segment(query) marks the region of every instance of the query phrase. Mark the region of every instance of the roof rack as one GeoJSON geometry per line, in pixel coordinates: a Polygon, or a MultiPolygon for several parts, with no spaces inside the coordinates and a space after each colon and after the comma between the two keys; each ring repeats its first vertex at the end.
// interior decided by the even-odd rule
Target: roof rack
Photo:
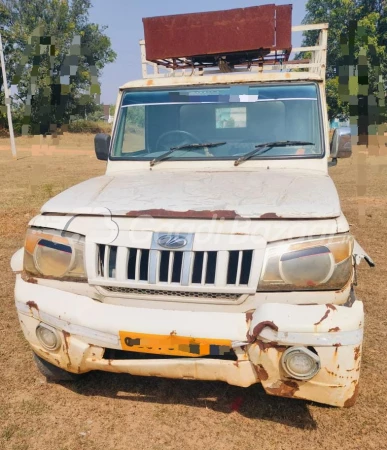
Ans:
{"type": "Polygon", "coordinates": [[[188,57],[175,58],[150,61],[146,60],[146,40],[140,40],[143,78],[173,77],[180,76],[209,75],[222,73],[251,72],[255,73],[303,71],[316,74],[325,82],[327,53],[328,23],[318,24],[292,26],[291,32],[319,31],[319,35],[315,46],[303,47],[282,50],[268,51],[261,49],[255,51],[239,52],[209,58],[205,56],[196,58],[188,57]],[[306,52],[311,52],[311,59],[291,59],[291,57],[306,52]]]}

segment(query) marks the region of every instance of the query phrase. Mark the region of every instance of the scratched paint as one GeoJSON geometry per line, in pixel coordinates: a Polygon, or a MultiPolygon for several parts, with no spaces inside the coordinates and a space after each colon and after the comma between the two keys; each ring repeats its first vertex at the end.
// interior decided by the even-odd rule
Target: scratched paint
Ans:
{"type": "Polygon", "coordinates": [[[135,217],[143,216],[218,219],[230,219],[243,218],[279,220],[288,218],[307,219],[340,217],[341,211],[338,195],[332,179],[325,174],[299,170],[287,171],[264,170],[219,172],[177,171],[173,172],[173,183],[170,171],[164,170],[161,165],[156,171],[140,170],[129,175],[103,176],[83,182],[63,192],[46,203],[42,208],[43,213],[89,214],[103,210],[110,211],[111,215],[135,217]],[[157,189],[157,204],[153,195],[157,189]]]}

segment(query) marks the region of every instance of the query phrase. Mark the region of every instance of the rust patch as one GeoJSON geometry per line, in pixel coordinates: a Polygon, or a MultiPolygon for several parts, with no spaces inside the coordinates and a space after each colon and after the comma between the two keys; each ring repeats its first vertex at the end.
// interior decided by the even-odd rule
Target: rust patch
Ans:
{"type": "Polygon", "coordinates": [[[177,334],[176,330],[172,330],[174,331],[171,331],[170,336],[176,336],[177,334]]]}
{"type": "Polygon", "coordinates": [[[249,311],[247,312],[246,313],[246,322],[248,325],[251,321],[253,317],[253,312],[249,311]]]}
{"type": "Polygon", "coordinates": [[[327,310],[322,318],[316,323],[313,324],[316,325],[316,326],[320,324],[327,318],[330,313],[330,311],[332,310],[328,309],[327,310]]]}
{"type": "Polygon", "coordinates": [[[234,362],[233,365],[239,368],[239,361],[238,360],[234,362]]]}
{"type": "Polygon", "coordinates": [[[354,348],[354,358],[356,362],[359,358],[361,354],[361,346],[358,346],[354,348]]]}
{"type": "MultiPolygon", "coordinates": [[[[31,275],[28,271],[23,271],[21,275],[23,280],[29,283],[35,284],[39,284],[39,280],[31,275]]],[[[76,277],[66,276],[68,277],[63,277],[59,280],[61,281],[76,282],[83,283],[87,283],[87,280],[83,279],[80,279],[76,277]]],[[[47,276],[39,275],[39,279],[54,280],[58,281],[58,278],[51,276],[47,276]]]]}
{"type": "Polygon", "coordinates": [[[23,281],[34,284],[38,284],[38,280],[36,278],[32,277],[27,273],[24,270],[21,275],[23,281]]]}
{"type": "Polygon", "coordinates": [[[265,387],[265,390],[269,393],[273,395],[284,397],[293,397],[295,393],[299,390],[299,388],[298,384],[294,381],[285,381],[283,382],[279,381],[270,387],[265,387]]]}
{"type": "Polygon", "coordinates": [[[335,328],[331,328],[327,331],[332,332],[337,332],[341,331],[339,327],[333,327],[335,328]]]}
{"type": "Polygon", "coordinates": [[[331,376],[337,377],[337,374],[331,371],[326,368],[325,367],[326,372],[331,376]]]}
{"type": "Polygon", "coordinates": [[[277,219],[282,218],[275,213],[266,213],[260,216],[261,219],[277,219]]]}
{"type": "Polygon", "coordinates": [[[335,353],[336,351],[337,353],[337,348],[343,345],[340,343],[336,343],[332,345],[335,347],[336,347],[335,353]]]}
{"type": "Polygon", "coordinates": [[[332,304],[326,304],[326,307],[331,310],[335,311],[337,310],[336,306],[335,306],[332,304]]]}
{"type": "Polygon", "coordinates": [[[266,381],[269,377],[267,372],[264,367],[260,364],[256,365],[254,365],[254,368],[258,376],[261,381],[266,381]]]}
{"type": "Polygon", "coordinates": [[[278,326],[273,323],[275,322],[269,321],[264,321],[259,323],[254,327],[252,335],[251,336],[248,332],[247,337],[247,338],[249,342],[254,342],[259,334],[260,334],[265,327],[268,327],[275,331],[278,331],[278,326]]]}
{"type": "Polygon", "coordinates": [[[27,305],[30,309],[30,310],[35,309],[38,311],[39,311],[38,305],[33,301],[29,301],[26,303],[27,305]]]}
{"type": "Polygon", "coordinates": [[[344,407],[349,408],[347,407],[352,407],[356,402],[359,392],[359,384],[356,384],[353,394],[350,398],[345,401],[344,406],[344,407]]]}
{"type": "Polygon", "coordinates": [[[261,340],[257,340],[256,343],[260,349],[261,351],[266,352],[268,349],[273,348],[278,352],[280,353],[284,352],[287,348],[286,346],[279,346],[277,342],[265,342],[261,340]]]}
{"type": "Polygon", "coordinates": [[[69,347],[68,340],[70,337],[70,333],[64,330],[62,331],[64,338],[64,340],[65,350],[68,356],[69,347]]]}
{"type": "Polygon", "coordinates": [[[171,211],[163,209],[148,209],[150,210],[131,211],[127,212],[125,216],[131,217],[135,217],[148,216],[156,218],[180,218],[203,219],[229,219],[243,219],[235,211],[227,210],[213,210],[215,211],[208,210],[196,211],[198,210],[178,211],[171,211]]]}

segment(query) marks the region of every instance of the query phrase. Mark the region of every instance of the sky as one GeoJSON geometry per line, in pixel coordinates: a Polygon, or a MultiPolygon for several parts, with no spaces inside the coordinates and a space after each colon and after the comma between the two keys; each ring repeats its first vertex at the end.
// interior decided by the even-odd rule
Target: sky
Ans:
{"type": "MultiPolygon", "coordinates": [[[[304,17],[306,0],[257,0],[166,0],[93,0],[89,17],[91,22],[107,26],[105,33],[110,37],[113,50],[118,54],[115,62],[107,65],[104,69],[100,80],[101,84],[101,103],[110,104],[115,103],[119,87],[128,81],[141,78],[141,64],[139,40],[143,38],[143,29],[142,18],[155,16],[188,13],[256,6],[272,3],[279,5],[293,3],[293,25],[299,25],[304,17]]],[[[293,39],[293,46],[301,46],[302,33],[295,33],[293,39]]]]}

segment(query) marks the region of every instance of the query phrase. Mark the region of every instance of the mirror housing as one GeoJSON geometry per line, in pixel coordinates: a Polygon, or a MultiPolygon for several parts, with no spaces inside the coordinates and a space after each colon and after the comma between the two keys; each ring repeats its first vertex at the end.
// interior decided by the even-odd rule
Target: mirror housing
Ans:
{"type": "Polygon", "coordinates": [[[96,134],[94,141],[95,147],[95,151],[97,159],[106,161],[108,160],[110,145],[111,140],[111,136],[103,133],[98,133],[100,134],[96,134]]]}
{"type": "Polygon", "coordinates": [[[334,160],[338,158],[346,158],[351,157],[352,153],[351,132],[350,127],[343,127],[335,129],[331,143],[330,154],[331,158],[334,160]]]}

